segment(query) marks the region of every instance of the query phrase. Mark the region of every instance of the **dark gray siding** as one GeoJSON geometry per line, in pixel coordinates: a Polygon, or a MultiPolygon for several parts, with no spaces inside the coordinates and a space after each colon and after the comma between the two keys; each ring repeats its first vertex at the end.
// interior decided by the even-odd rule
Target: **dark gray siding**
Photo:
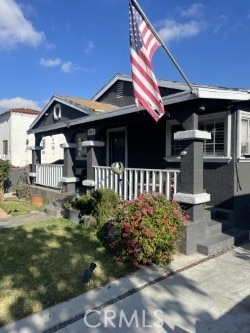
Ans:
{"type": "MultiPolygon", "coordinates": [[[[133,87],[132,82],[126,81],[118,80],[113,86],[104,93],[101,97],[97,99],[97,101],[112,104],[121,107],[134,104],[135,103],[135,99],[133,93],[133,87]]],[[[181,90],[162,87],[159,87],[160,91],[162,97],[177,93],[181,91],[181,90]]]]}

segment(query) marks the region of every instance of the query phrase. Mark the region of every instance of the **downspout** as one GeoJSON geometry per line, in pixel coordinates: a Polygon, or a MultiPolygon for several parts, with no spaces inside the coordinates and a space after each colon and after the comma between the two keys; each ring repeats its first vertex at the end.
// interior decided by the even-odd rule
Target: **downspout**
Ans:
{"type": "Polygon", "coordinates": [[[232,110],[234,110],[235,124],[236,124],[234,133],[234,154],[235,168],[237,184],[237,192],[242,190],[241,183],[240,185],[240,180],[238,166],[238,158],[237,154],[238,148],[238,143],[240,138],[238,137],[239,133],[238,129],[240,125],[238,114],[238,108],[237,106],[232,110]]]}

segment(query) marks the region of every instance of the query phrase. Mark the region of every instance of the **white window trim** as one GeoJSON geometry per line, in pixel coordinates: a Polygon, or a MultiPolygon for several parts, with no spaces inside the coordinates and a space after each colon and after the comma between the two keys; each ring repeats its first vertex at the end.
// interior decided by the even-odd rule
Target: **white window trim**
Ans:
{"type": "Polygon", "coordinates": [[[106,132],[106,143],[107,141],[106,150],[106,156],[107,166],[110,166],[109,151],[110,140],[109,139],[109,133],[114,132],[124,131],[125,133],[125,163],[124,167],[127,167],[127,159],[128,155],[127,150],[127,127],[116,127],[118,128],[108,129],[106,132]]]}
{"type": "Polygon", "coordinates": [[[249,157],[241,156],[241,119],[245,117],[250,119],[250,113],[242,110],[238,110],[237,113],[237,160],[240,162],[250,162],[250,158],[249,157]]]}
{"type": "MultiPolygon", "coordinates": [[[[224,139],[225,145],[225,156],[204,156],[203,158],[204,162],[224,163],[228,163],[232,158],[231,153],[231,138],[232,116],[230,112],[230,111],[224,111],[226,112],[221,112],[217,114],[200,115],[198,121],[202,121],[206,120],[215,119],[225,118],[225,141],[224,139]]],[[[181,158],[180,156],[172,156],[171,153],[172,148],[171,145],[171,127],[179,123],[175,120],[169,120],[171,121],[166,121],[166,157],[163,158],[168,162],[180,162],[181,158]]]]}

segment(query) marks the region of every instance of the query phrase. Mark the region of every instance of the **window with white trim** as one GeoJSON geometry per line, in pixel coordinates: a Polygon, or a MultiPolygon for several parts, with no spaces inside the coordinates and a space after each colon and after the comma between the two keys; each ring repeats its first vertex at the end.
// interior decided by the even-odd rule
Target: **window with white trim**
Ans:
{"type": "Polygon", "coordinates": [[[250,113],[241,111],[238,123],[238,128],[239,132],[238,139],[238,156],[241,158],[249,158],[250,160],[250,113]]]}
{"type": "MultiPolygon", "coordinates": [[[[210,160],[213,158],[218,160],[220,158],[230,158],[231,142],[231,114],[228,112],[221,112],[218,114],[211,114],[203,115],[199,116],[198,126],[199,130],[204,131],[211,133],[211,140],[205,140],[203,148],[204,154],[204,158],[210,160]]],[[[166,132],[166,160],[170,159],[169,160],[180,157],[181,149],[180,142],[173,139],[176,132],[183,130],[181,125],[174,121],[167,121],[166,132]]]]}
{"type": "Polygon", "coordinates": [[[199,130],[204,131],[211,133],[211,138],[210,140],[206,140],[204,141],[203,150],[205,156],[225,156],[225,123],[224,119],[214,119],[212,120],[206,120],[199,122],[199,130]]]}

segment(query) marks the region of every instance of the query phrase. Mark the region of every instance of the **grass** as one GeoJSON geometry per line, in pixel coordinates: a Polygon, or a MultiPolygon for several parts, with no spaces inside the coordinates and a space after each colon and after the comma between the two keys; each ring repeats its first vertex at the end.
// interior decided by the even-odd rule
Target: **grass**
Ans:
{"type": "Polygon", "coordinates": [[[28,214],[32,211],[44,211],[45,207],[44,205],[39,207],[40,206],[37,206],[31,205],[29,200],[28,198],[26,199],[22,199],[8,200],[0,201],[0,208],[4,210],[4,211],[8,213],[12,216],[17,216],[21,215],[28,214]]]}
{"type": "Polygon", "coordinates": [[[44,222],[38,222],[15,228],[1,230],[0,235],[0,326],[10,323],[31,314],[72,298],[80,294],[128,274],[134,269],[116,261],[114,257],[109,253],[97,236],[96,231],[81,224],[76,224],[66,219],[55,219],[44,222]],[[97,265],[88,284],[83,284],[81,280],[85,268],[89,267],[90,262],[95,262],[97,265]]]}

